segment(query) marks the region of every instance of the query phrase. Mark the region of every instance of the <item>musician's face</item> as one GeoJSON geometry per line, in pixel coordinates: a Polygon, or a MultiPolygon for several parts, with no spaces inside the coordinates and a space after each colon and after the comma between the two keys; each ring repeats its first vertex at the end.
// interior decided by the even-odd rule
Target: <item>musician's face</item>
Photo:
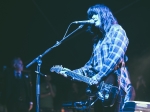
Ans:
{"type": "Polygon", "coordinates": [[[101,20],[98,14],[94,14],[92,17],[93,21],[94,19],[95,25],[96,27],[100,27],[101,25],[101,21],[99,20],[101,20]]]}

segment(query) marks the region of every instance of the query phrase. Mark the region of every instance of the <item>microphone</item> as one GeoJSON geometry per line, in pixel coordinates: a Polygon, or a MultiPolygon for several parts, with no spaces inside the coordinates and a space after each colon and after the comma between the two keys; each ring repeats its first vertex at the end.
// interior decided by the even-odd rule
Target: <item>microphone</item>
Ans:
{"type": "Polygon", "coordinates": [[[89,20],[85,20],[81,21],[75,21],[72,23],[79,24],[94,24],[95,23],[93,19],[89,20]]]}

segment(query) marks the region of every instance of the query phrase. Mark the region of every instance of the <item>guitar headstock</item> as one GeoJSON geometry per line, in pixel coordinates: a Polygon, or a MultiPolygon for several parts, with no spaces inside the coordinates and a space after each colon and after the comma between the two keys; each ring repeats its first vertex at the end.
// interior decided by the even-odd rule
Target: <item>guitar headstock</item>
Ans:
{"type": "Polygon", "coordinates": [[[63,69],[62,65],[57,65],[53,66],[50,70],[52,72],[61,73],[59,72],[63,70],[63,69]]]}

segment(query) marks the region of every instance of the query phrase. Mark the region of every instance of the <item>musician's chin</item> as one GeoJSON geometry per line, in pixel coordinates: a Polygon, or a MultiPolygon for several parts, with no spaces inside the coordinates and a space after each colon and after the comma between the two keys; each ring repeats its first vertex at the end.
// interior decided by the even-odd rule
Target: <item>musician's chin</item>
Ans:
{"type": "Polygon", "coordinates": [[[94,27],[98,27],[97,28],[101,26],[101,25],[100,21],[96,21],[94,25],[96,26],[94,27]]]}

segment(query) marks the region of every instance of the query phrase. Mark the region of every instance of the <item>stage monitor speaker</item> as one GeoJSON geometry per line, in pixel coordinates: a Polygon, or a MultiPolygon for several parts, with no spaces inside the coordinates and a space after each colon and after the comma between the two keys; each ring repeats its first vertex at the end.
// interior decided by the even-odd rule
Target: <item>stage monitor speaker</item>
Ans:
{"type": "Polygon", "coordinates": [[[138,101],[128,101],[130,102],[126,102],[124,107],[123,112],[150,112],[150,102],[138,101]]]}

